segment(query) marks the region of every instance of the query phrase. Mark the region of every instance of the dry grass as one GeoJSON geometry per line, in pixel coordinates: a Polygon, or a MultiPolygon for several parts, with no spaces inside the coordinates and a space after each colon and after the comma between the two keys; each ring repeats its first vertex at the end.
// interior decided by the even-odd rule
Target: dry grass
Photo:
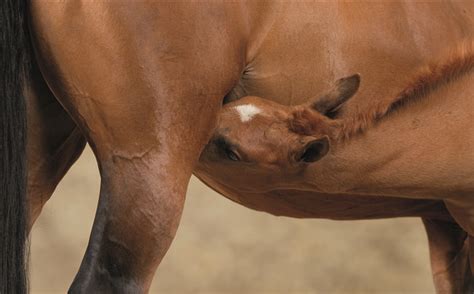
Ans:
{"type": "MultiPolygon", "coordinates": [[[[192,179],[180,228],[172,247],[158,270],[151,293],[433,293],[429,265],[426,237],[419,219],[405,219],[376,221],[338,222],[323,220],[302,220],[274,217],[267,214],[255,212],[239,206],[212,192],[197,180],[192,179]]],[[[31,277],[32,293],[65,293],[78,268],[86,247],[97,202],[99,179],[96,165],[89,149],[85,153],[63,181],[33,229],[31,257],[31,277]]]]}

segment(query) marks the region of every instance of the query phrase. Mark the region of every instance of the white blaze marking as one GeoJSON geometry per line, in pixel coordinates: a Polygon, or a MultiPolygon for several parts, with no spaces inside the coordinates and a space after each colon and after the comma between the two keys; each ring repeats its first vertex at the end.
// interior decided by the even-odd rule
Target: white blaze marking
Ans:
{"type": "Polygon", "coordinates": [[[247,105],[240,105],[235,107],[235,108],[239,114],[241,121],[244,122],[250,121],[254,116],[262,112],[261,109],[255,106],[250,104],[245,104],[247,105]]]}

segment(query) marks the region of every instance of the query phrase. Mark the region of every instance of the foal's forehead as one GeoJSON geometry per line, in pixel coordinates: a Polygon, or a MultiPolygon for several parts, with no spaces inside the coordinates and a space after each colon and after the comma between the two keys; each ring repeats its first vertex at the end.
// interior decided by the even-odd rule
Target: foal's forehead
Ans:
{"type": "Polygon", "coordinates": [[[280,105],[268,100],[259,97],[253,96],[247,96],[233,103],[228,104],[226,110],[227,114],[238,118],[241,123],[249,123],[257,117],[273,117],[276,111],[284,109],[286,110],[286,106],[280,105]]]}
{"type": "Polygon", "coordinates": [[[235,110],[239,116],[242,123],[243,122],[247,122],[252,120],[256,115],[260,114],[264,111],[263,110],[257,106],[253,104],[241,104],[243,105],[238,105],[233,107],[233,110],[235,110]]]}

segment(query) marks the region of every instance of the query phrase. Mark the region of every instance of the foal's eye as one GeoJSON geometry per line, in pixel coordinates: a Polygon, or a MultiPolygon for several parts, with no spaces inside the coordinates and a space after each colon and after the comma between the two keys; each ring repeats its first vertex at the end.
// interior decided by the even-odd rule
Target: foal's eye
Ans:
{"type": "Polygon", "coordinates": [[[239,161],[240,159],[238,155],[233,151],[232,150],[227,148],[225,151],[225,153],[228,159],[232,160],[233,161],[239,161]]]}
{"type": "Polygon", "coordinates": [[[220,153],[228,159],[234,161],[240,161],[240,156],[234,151],[233,150],[235,145],[232,144],[228,142],[225,137],[221,136],[218,136],[214,141],[214,143],[218,149],[220,153]]]}

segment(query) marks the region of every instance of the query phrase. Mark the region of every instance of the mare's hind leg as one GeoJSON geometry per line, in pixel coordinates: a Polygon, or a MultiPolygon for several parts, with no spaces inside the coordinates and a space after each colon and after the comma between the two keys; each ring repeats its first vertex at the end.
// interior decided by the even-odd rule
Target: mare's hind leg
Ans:
{"type": "Polygon", "coordinates": [[[101,177],[101,187],[99,203],[88,247],[78,274],[70,289],[70,293],[147,293],[156,269],[172,241],[181,216],[187,185],[200,154],[212,134],[222,99],[236,81],[242,71],[245,46],[242,42],[246,26],[237,26],[244,18],[234,13],[234,4],[164,2],[142,1],[121,2],[115,6],[100,1],[78,4],[74,0],[47,5],[40,1],[32,1],[32,22],[38,55],[42,57],[41,68],[54,92],[83,131],[98,161],[101,177]]]}
{"type": "Polygon", "coordinates": [[[432,271],[436,293],[467,293],[469,280],[471,275],[471,270],[469,264],[469,244],[466,232],[454,222],[432,219],[423,219],[428,238],[432,271]]]}
{"type": "Polygon", "coordinates": [[[32,78],[27,88],[28,132],[27,154],[28,162],[28,181],[27,188],[29,215],[29,230],[39,215],[45,203],[49,199],[58,183],[79,156],[84,148],[86,141],[76,125],[62,107],[48,88],[36,66],[33,65],[32,78]]]}

